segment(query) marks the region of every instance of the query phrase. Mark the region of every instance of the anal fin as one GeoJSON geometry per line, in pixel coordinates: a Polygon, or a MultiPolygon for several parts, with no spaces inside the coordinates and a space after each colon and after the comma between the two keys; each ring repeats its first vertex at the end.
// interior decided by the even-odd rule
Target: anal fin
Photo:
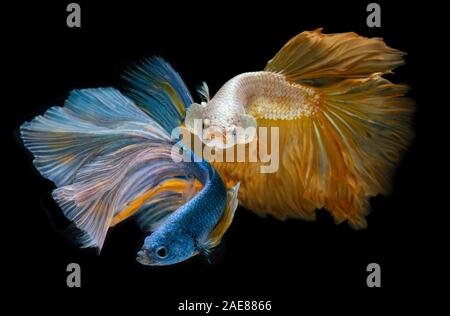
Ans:
{"type": "Polygon", "coordinates": [[[221,218],[217,224],[214,228],[210,233],[206,242],[204,246],[207,250],[216,247],[220,242],[223,236],[231,224],[234,217],[235,212],[238,206],[238,193],[240,184],[238,183],[232,187],[227,190],[227,201],[225,209],[223,214],[221,218]]]}

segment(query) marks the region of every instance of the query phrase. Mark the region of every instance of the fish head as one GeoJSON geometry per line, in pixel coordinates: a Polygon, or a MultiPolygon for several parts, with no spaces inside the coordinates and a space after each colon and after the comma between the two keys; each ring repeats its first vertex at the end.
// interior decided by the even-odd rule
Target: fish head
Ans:
{"type": "Polygon", "coordinates": [[[211,147],[216,147],[222,149],[230,148],[236,144],[246,144],[251,142],[254,138],[256,134],[256,129],[257,125],[256,120],[252,115],[246,114],[244,110],[234,107],[221,106],[211,102],[204,102],[201,104],[192,104],[187,113],[185,122],[189,131],[201,138],[202,142],[211,147]]]}
{"type": "Polygon", "coordinates": [[[175,264],[186,260],[195,255],[196,251],[195,243],[193,238],[179,230],[157,230],[145,239],[141,250],[137,254],[136,260],[143,265],[159,266],[175,264]]]}

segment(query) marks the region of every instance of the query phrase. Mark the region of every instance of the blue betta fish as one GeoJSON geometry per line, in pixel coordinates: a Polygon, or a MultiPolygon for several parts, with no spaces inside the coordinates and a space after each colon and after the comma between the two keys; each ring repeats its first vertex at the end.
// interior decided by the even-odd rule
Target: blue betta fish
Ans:
{"type": "Polygon", "coordinates": [[[227,189],[219,175],[209,163],[196,157],[191,151],[171,136],[171,132],[182,124],[187,108],[193,103],[191,95],[178,74],[162,58],[152,58],[129,74],[132,100],[113,88],[104,88],[75,90],[71,92],[63,107],[57,106],[51,108],[43,115],[23,124],[20,129],[21,137],[25,145],[34,156],[34,165],[41,175],[51,180],[58,187],[51,193],[66,217],[82,232],[77,240],[82,248],[95,247],[101,250],[109,228],[134,215],[144,231],[150,232],[137,256],[137,261],[146,265],[166,265],[178,263],[200,253],[208,254],[209,250],[218,245],[232,221],[237,205],[237,193],[239,184],[227,189]]]}

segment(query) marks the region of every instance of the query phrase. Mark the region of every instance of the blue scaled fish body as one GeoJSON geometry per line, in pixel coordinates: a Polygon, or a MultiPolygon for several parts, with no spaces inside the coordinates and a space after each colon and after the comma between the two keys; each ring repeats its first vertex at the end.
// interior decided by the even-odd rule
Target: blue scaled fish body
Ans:
{"type": "Polygon", "coordinates": [[[34,156],[34,165],[43,176],[53,181],[57,188],[53,191],[52,196],[61,208],[64,214],[81,232],[77,241],[81,247],[94,247],[102,249],[108,229],[131,216],[135,217],[143,230],[151,233],[145,240],[136,260],[147,265],[166,265],[183,261],[199,253],[204,253],[218,244],[231,222],[237,205],[237,186],[227,189],[221,178],[208,162],[200,159],[170,136],[172,130],[180,125],[184,118],[184,109],[192,105],[192,98],[178,74],[162,58],[153,58],[137,69],[131,82],[135,89],[130,93],[136,97],[136,102],[113,88],[84,89],[71,92],[63,107],[56,106],[51,108],[44,114],[21,126],[20,131],[23,143],[34,156]]]}
{"type": "Polygon", "coordinates": [[[215,234],[210,233],[216,227],[221,227],[217,224],[223,216],[224,209],[226,209],[227,199],[227,192],[224,184],[217,172],[213,169],[209,163],[203,161],[200,163],[189,163],[187,169],[193,173],[199,180],[204,185],[203,189],[185,204],[180,207],[177,211],[172,213],[157,230],[146,239],[137,259],[140,263],[150,265],[170,264],[179,262],[181,258],[187,258],[199,252],[203,252],[207,254],[208,250],[218,244],[213,237],[215,234]],[[168,257],[162,262],[152,259],[152,253],[159,257],[168,257]]]}

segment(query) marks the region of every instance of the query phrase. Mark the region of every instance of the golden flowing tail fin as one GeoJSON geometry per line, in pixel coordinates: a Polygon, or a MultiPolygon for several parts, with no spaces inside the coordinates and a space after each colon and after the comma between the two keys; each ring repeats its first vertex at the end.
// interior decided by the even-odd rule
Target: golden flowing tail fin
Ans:
{"type": "Polygon", "coordinates": [[[374,73],[386,73],[403,64],[403,57],[405,53],[387,46],[381,38],[365,38],[352,32],[332,34],[321,34],[322,28],[312,31],[306,31],[299,34],[286,43],[273,59],[269,61],[264,70],[284,74],[288,80],[293,82],[323,85],[344,78],[364,78],[374,73]]]}
{"type": "Polygon", "coordinates": [[[258,213],[270,213],[278,218],[295,217],[307,219],[315,219],[314,209],[325,207],[330,211],[337,223],[347,220],[355,228],[366,228],[365,216],[369,207],[367,197],[387,192],[391,184],[390,175],[411,140],[411,118],[414,107],[413,102],[404,96],[408,89],[405,85],[394,84],[383,78],[382,74],[390,71],[403,63],[402,53],[385,45],[381,39],[369,39],[350,33],[324,35],[317,30],[312,32],[303,32],[288,42],[268,64],[264,70],[284,75],[288,87],[297,87],[301,98],[290,95],[286,98],[259,99],[247,107],[248,112],[257,119],[258,126],[279,127],[280,168],[276,173],[260,175],[257,169],[250,164],[240,167],[236,164],[228,164],[217,167],[221,174],[230,175],[241,181],[240,202],[246,207],[258,213]],[[309,114],[301,114],[300,107],[313,109],[309,114]],[[286,120],[286,112],[299,114],[286,120]],[[270,105],[261,107],[263,101],[270,105]],[[264,114],[259,110],[264,107],[264,114]]]}
{"type": "Polygon", "coordinates": [[[300,120],[301,135],[300,156],[304,179],[305,197],[316,201],[324,195],[323,206],[331,211],[337,222],[347,219],[354,228],[362,228],[366,226],[365,215],[368,208],[367,197],[388,192],[390,187],[392,171],[410,142],[411,136],[410,123],[413,106],[412,100],[402,97],[407,91],[407,86],[392,84],[378,74],[362,79],[347,79],[323,89],[323,98],[318,112],[313,116],[300,120]]]}

